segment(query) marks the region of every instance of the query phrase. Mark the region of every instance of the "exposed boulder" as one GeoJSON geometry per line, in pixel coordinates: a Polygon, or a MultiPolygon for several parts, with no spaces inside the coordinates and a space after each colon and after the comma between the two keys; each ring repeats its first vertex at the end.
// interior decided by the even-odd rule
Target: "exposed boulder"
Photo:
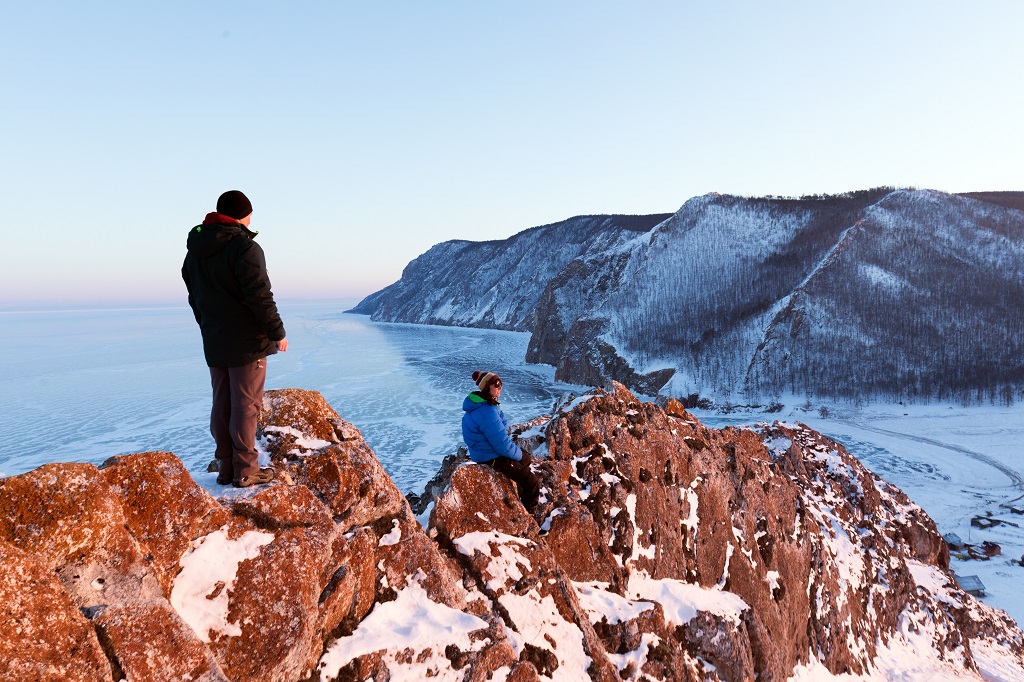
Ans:
{"type": "Polygon", "coordinates": [[[265,408],[260,415],[258,426],[264,444],[274,460],[295,460],[304,455],[321,450],[335,443],[362,440],[362,435],[355,426],[341,418],[318,392],[295,389],[280,389],[266,392],[264,399],[265,408]]]}
{"type": "Polygon", "coordinates": [[[144,604],[123,604],[97,608],[92,615],[92,624],[110,658],[111,667],[126,679],[135,680],[187,679],[199,682],[224,682],[228,680],[211,650],[202,643],[191,629],[166,601],[152,601],[144,604]]]}
{"type": "Polygon", "coordinates": [[[192,539],[205,535],[228,522],[231,514],[193,480],[179,459],[166,451],[133,456],[118,456],[107,460],[101,468],[103,478],[120,501],[127,528],[133,537],[146,548],[157,579],[160,583],[165,596],[169,596],[173,579],[179,569],[178,561],[192,539]]]}
{"type": "Polygon", "coordinates": [[[168,601],[178,558],[173,556],[175,546],[184,552],[190,531],[202,535],[213,517],[210,497],[191,480],[178,460],[167,453],[147,453],[108,461],[104,471],[87,464],[49,464],[21,476],[0,480],[0,538],[38,557],[60,581],[66,599],[54,602],[60,609],[70,606],[88,618],[115,679],[127,674],[143,679],[156,668],[169,678],[191,675],[195,679],[225,679],[216,661],[168,601]]]}

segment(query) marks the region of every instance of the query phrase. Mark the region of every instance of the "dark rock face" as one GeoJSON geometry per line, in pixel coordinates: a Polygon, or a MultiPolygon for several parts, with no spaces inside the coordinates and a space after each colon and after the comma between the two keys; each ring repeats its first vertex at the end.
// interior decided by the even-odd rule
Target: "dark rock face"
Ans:
{"type": "Polygon", "coordinates": [[[426,485],[422,494],[408,493],[406,497],[414,513],[418,516],[426,511],[433,502],[435,498],[440,496],[449,484],[454,470],[459,466],[469,461],[468,452],[465,447],[460,447],[456,454],[444,456],[438,471],[426,485]]]}
{"type": "MultiPolygon", "coordinates": [[[[623,272],[629,261],[629,251],[606,255],[590,255],[578,258],[567,264],[555,277],[548,281],[538,303],[526,360],[530,362],[550,364],[560,368],[564,352],[568,339],[581,337],[589,330],[583,329],[572,330],[574,325],[586,324],[588,318],[583,311],[598,311],[614,291],[618,290],[622,283],[623,272]]],[[[598,333],[603,333],[602,322],[608,321],[597,317],[594,321],[599,325],[598,333]]]]}
{"type": "Polygon", "coordinates": [[[913,665],[947,675],[975,675],[992,661],[1024,678],[1024,636],[1008,617],[964,594],[947,574],[948,551],[929,518],[899,491],[875,477],[838,445],[801,425],[764,425],[756,430],[708,430],[672,399],[663,407],[639,401],[620,384],[559,406],[552,417],[535,420],[529,436],[548,449],[534,467],[545,483],[535,516],[521,506],[514,484],[487,466],[464,462],[436,482],[434,505],[426,532],[354,427],[340,418],[315,392],[269,391],[261,426],[279,476],[273,484],[213,498],[194,482],[173,454],[157,452],[117,457],[103,465],[53,464],[0,481],[0,623],[0,675],[6,679],[384,680],[389,678],[471,680],[785,680],[812,660],[835,674],[887,674],[882,650],[913,657],[913,665]]]}
{"type": "Polygon", "coordinates": [[[621,357],[615,347],[602,338],[610,325],[608,320],[587,319],[574,322],[566,336],[566,340],[556,364],[555,380],[588,385],[598,385],[607,383],[611,377],[643,394],[654,395],[675,375],[675,369],[667,368],[643,374],[636,372],[625,359],[621,357]]]}

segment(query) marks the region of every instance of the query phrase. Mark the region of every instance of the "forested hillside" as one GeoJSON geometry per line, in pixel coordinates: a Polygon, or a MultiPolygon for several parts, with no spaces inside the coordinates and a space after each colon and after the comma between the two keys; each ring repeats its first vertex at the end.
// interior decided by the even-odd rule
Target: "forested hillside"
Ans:
{"type": "Polygon", "coordinates": [[[876,205],[851,230],[834,255],[792,294],[765,334],[746,378],[749,385],[767,391],[786,382],[818,392],[857,398],[867,386],[886,395],[916,399],[922,397],[1012,400],[1015,388],[1024,384],[1024,213],[932,192],[899,192],[876,205]]]}

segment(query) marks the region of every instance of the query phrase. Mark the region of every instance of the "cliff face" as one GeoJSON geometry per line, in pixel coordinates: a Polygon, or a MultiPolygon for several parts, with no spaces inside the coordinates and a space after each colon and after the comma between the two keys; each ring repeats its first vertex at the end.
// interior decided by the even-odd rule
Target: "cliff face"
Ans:
{"type": "Polygon", "coordinates": [[[485,242],[451,241],[439,244],[408,264],[398,282],[364,299],[351,312],[367,314],[375,321],[467,326],[529,332],[533,327],[534,313],[545,282],[551,279],[566,265],[582,254],[617,247],[670,216],[670,214],[644,216],[581,216],[524,231],[506,240],[485,242]]]}
{"type": "Polygon", "coordinates": [[[1024,679],[1024,636],[1009,618],[960,591],[947,573],[947,548],[924,512],[829,440],[801,425],[768,424],[756,430],[708,430],[672,400],[663,408],[641,402],[620,385],[566,403],[523,435],[545,456],[534,467],[544,480],[543,500],[533,516],[522,507],[511,483],[485,465],[465,464],[455,469],[424,530],[355,428],[343,420],[315,392],[268,391],[262,431],[280,476],[272,485],[213,498],[194,482],[173,454],[156,452],[113,458],[102,467],[58,463],[0,481],[0,598],[6,627],[0,629],[0,677],[6,679],[383,680],[387,679],[516,680],[783,680],[816,667],[876,680],[908,669],[934,676],[998,674],[1004,679],[1024,679]]]}

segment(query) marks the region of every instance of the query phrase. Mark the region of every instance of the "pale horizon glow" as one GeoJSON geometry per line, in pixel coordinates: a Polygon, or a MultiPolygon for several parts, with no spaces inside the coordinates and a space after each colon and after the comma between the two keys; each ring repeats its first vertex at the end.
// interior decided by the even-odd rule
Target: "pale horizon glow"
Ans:
{"type": "Polygon", "coordinates": [[[493,240],[580,214],[674,212],[689,198],[713,191],[748,196],[835,193],[885,185],[928,188],[951,192],[1024,190],[1023,53],[1018,33],[1024,22],[1024,5],[1016,2],[706,3],[527,2],[517,3],[202,3],[6,3],[0,10],[4,136],[0,137],[0,215],[6,242],[0,270],[0,309],[111,304],[183,303],[180,275],[186,232],[210,211],[222,190],[241,189],[249,195],[277,297],[296,299],[360,298],[398,279],[405,264],[441,240],[493,240]]]}

